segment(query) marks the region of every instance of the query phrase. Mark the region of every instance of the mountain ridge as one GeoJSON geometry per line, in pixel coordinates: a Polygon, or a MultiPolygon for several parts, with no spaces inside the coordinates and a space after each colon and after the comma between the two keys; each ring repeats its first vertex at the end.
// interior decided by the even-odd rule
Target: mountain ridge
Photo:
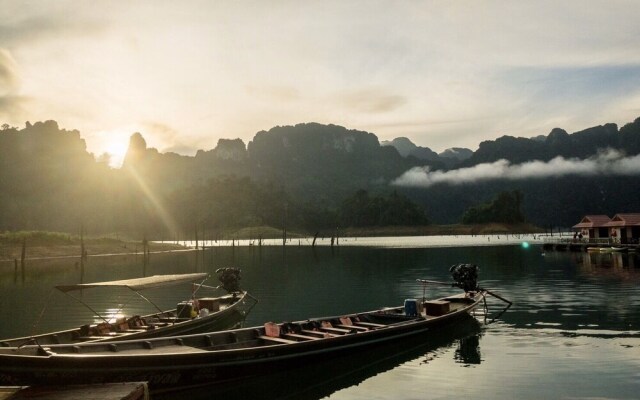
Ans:
{"type": "Polygon", "coordinates": [[[639,118],[619,128],[614,124],[603,124],[570,134],[559,128],[554,129],[543,139],[506,136],[490,141],[483,141],[478,149],[469,156],[468,149],[452,149],[453,160],[457,160],[455,152],[462,153],[464,161],[444,162],[448,152],[441,153],[436,160],[423,160],[410,153],[417,148],[409,139],[399,141],[410,149],[405,157],[392,145],[380,142],[375,134],[334,125],[311,123],[275,127],[257,133],[247,145],[241,139],[220,139],[214,149],[198,151],[193,157],[163,152],[148,146],[142,134],[133,133],[122,169],[113,169],[86,150],[86,143],[78,131],[61,129],[55,121],[28,123],[21,129],[4,126],[0,132],[0,230],[30,229],[73,230],[82,224],[108,231],[135,229],[144,231],[186,229],[196,223],[213,227],[268,223],[275,227],[287,218],[290,223],[309,227],[339,224],[337,212],[345,201],[361,189],[367,191],[373,199],[395,192],[405,195],[425,209],[433,224],[458,223],[465,210],[489,200],[502,191],[520,190],[524,194],[523,211],[529,221],[540,226],[572,225],[585,214],[609,214],[640,211],[640,185],[635,176],[605,177],[555,177],[521,180],[496,180],[453,185],[440,184],[427,188],[391,186],[391,182],[410,169],[427,167],[431,171],[455,171],[504,159],[514,164],[557,157],[587,159],[607,147],[630,156],[640,154],[640,122],[639,118]]]}

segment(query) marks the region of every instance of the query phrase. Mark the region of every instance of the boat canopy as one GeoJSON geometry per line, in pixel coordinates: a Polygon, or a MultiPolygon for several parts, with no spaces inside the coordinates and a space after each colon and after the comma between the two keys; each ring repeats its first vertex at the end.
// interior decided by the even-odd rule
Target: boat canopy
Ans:
{"type": "Polygon", "coordinates": [[[204,280],[208,277],[208,273],[193,273],[189,274],[157,275],[147,277],[112,281],[67,285],[59,285],[55,288],[65,293],[72,291],[98,287],[126,287],[134,291],[184,283],[204,280]]]}

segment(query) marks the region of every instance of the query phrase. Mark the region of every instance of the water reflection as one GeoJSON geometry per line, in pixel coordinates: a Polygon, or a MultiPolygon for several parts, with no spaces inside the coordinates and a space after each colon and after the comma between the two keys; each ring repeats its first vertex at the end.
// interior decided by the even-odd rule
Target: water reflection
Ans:
{"type": "Polygon", "coordinates": [[[454,359],[459,363],[465,364],[465,366],[476,365],[481,363],[480,344],[480,339],[481,335],[480,333],[459,339],[458,347],[455,352],[454,359]]]}
{"type": "Polygon", "coordinates": [[[588,267],[615,268],[630,268],[634,269],[639,267],[637,257],[635,253],[624,253],[620,252],[602,253],[585,252],[580,254],[578,260],[583,266],[588,267]]]}
{"type": "MultiPolygon", "coordinates": [[[[310,399],[320,399],[331,395],[340,390],[358,385],[367,380],[406,364],[408,368],[414,368],[411,362],[415,360],[422,360],[417,365],[421,370],[432,368],[428,362],[447,354],[449,349],[457,348],[454,354],[455,361],[468,365],[480,363],[479,344],[482,326],[475,318],[469,318],[454,324],[444,327],[431,334],[381,346],[376,346],[372,349],[328,357],[320,355],[315,360],[301,364],[294,361],[280,370],[266,373],[252,379],[245,379],[240,382],[229,382],[178,392],[180,398],[201,399],[224,398],[225,400],[262,398],[269,399],[299,398],[310,399]]],[[[153,399],[176,399],[176,393],[153,393],[153,399]]]]}

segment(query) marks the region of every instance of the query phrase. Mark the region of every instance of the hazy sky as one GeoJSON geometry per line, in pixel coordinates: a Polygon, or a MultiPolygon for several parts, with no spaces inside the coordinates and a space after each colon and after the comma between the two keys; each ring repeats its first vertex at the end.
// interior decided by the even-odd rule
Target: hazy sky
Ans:
{"type": "Polygon", "coordinates": [[[624,124],[640,116],[640,1],[591,0],[567,1],[348,1],[48,1],[0,0],[0,122],[23,128],[25,121],[56,120],[63,129],[79,129],[92,153],[123,152],[133,131],[141,132],[151,147],[186,154],[215,147],[219,138],[251,140],[256,132],[276,126],[308,122],[331,123],[374,133],[383,141],[403,136],[439,152],[452,146],[477,149],[479,142],[506,134],[527,137],[548,133],[556,126],[571,132],[608,122],[624,124]]]}

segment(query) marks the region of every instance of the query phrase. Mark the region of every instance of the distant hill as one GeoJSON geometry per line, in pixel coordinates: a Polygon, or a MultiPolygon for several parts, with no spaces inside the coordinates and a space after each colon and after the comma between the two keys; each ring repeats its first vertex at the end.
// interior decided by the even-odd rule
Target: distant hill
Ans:
{"type": "Polygon", "coordinates": [[[251,176],[260,181],[270,181],[279,183],[289,192],[307,201],[320,202],[331,205],[335,205],[359,189],[374,191],[387,190],[388,182],[409,168],[424,164],[420,160],[403,158],[395,148],[381,146],[376,136],[371,133],[347,129],[342,126],[307,123],[293,126],[276,127],[269,130],[258,132],[247,147],[252,171],[251,176]]]}
{"type": "Polygon", "coordinates": [[[628,155],[634,155],[640,153],[640,117],[632,123],[627,124],[619,130],[616,124],[611,123],[590,128],[570,134],[560,128],[554,128],[546,137],[544,141],[538,137],[529,139],[509,136],[503,136],[495,140],[481,142],[477,151],[460,166],[469,166],[496,161],[500,159],[505,159],[515,163],[519,163],[532,160],[539,160],[546,161],[559,156],[566,158],[573,158],[584,159],[597,154],[600,150],[608,148],[619,150],[628,155]]]}
{"type": "Polygon", "coordinates": [[[451,148],[446,150],[439,154],[440,159],[446,164],[448,168],[452,168],[460,164],[464,161],[468,159],[473,156],[473,151],[469,149],[465,148],[451,148]]]}
{"type": "Polygon", "coordinates": [[[397,149],[401,156],[405,157],[409,156],[413,156],[421,160],[440,161],[437,153],[433,151],[427,147],[421,147],[416,145],[409,139],[405,137],[394,138],[392,141],[384,141],[380,143],[383,146],[391,146],[397,149]]]}
{"type": "Polygon", "coordinates": [[[448,149],[439,154],[427,147],[416,146],[411,140],[405,137],[400,137],[389,141],[382,141],[380,146],[390,146],[396,148],[401,156],[406,157],[412,156],[420,160],[429,161],[432,165],[436,165],[442,167],[451,168],[472,156],[473,152],[469,149],[463,148],[454,148],[448,149]]]}

